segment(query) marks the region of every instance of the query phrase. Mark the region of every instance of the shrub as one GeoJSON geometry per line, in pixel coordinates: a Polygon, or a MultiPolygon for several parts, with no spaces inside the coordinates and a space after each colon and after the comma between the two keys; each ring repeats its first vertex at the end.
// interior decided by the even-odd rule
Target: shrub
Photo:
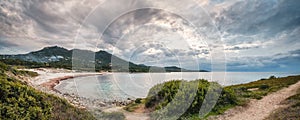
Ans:
{"type": "Polygon", "coordinates": [[[152,118],[157,119],[162,119],[165,117],[171,117],[173,113],[179,112],[184,114],[180,117],[184,117],[195,114],[198,114],[206,95],[209,91],[211,99],[207,101],[210,105],[213,104],[213,101],[217,101],[216,105],[212,109],[210,114],[218,114],[223,112],[231,106],[236,105],[238,102],[236,95],[235,96],[234,91],[228,88],[226,89],[222,88],[218,83],[213,82],[209,82],[205,80],[188,81],[179,81],[171,81],[161,84],[155,86],[151,88],[147,97],[145,103],[146,108],[154,108],[157,110],[163,109],[163,111],[156,111],[151,115],[152,118]],[[174,106],[169,106],[166,110],[164,107],[170,103],[171,101],[174,106]],[[189,104],[187,110],[183,110],[180,106],[185,106],[189,104]],[[187,102],[192,99],[191,103],[187,102]],[[196,88],[196,92],[194,89],[191,88],[196,88]],[[219,97],[217,96],[221,93],[219,97]]]}
{"type": "Polygon", "coordinates": [[[270,76],[269,79],[275,79],[277,77],[273,76],[270,76]]]}
{"type": "Polygon", "coordinates": [[[75,107],[70,104],[64,99],[38,91],[13,77],[8,77],[5,73],[9,72],[17,75],[25,73],[27,72],[22,72],[13,69],[0,62],[0,70],[2,74],[0,76],[0,119],[40,119],[87,119],[91,120],[95,119],[90,113],[84,110],[75,107]]]}
{"type": "Polygon", "coordinates": [[[141,100],[141,98],[137,98],[135,101],[135,103],[141,103],[142,98],[141,100]]]}
{"type": "Polygon", "coordinates": [[[264,90],[269,88],[269,85],[263,84],[259,86],[259,89],[264,90]]]}
{"type": "Polygon", "coordinates": [[[124,120],[125,119],[125,115],[123,113],[119,112],[112,112],[110,113],[104,113],[99,117],[103,120],[124,120]]]}
{"type": "Polygon", "coordinates": [[[230,88],[234,90],[235,94],[237,95],[239,99],[260,99],[264,96],[267,95],[272,92],[275,92],[283,88],[296,83],[300,80],[300,76],[299,75],[297,76],[292,76],[279,78],[275,78],[275,76],[271,76],[270,79],[261,80],[255,81],[249,83],[236,85],[228,86],[225,88],[230,88]],[[250,91],[246,90],[251,88],[259,88],[258,90],[250,91]],[[241,89],[242,88],[244,89],[241,89]]]}

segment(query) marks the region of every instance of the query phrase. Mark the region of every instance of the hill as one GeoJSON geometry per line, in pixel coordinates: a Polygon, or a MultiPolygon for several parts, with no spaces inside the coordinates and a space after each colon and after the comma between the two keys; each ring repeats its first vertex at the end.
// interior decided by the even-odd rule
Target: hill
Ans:
{"type": "Polygon", "coordinates": [[[20,71],[14,69],[0,62],[0,112],[0,119],[80,119],[84,120],[87,119],[91,119],[91,120],[95,119],[92,114],[85,110],[77,108],[71,105],[65,100],[55,96],[38,91],[31,87],[26,84],[26,83],[16,79],[14,76],[24,75],[35,76],[35,73],[20,71]]]}
{"type": "Polygon", "coordinates": [[[299,88],[300,75],[296,76],[291,76],[279,78],[272,76],[267,79],[263,78],[263,79],[244,84],[234,85],[223,87],[217,83],[204,80],[189,81],[181,80],[176,80],[170,81],[153,86],[149,91],[147,97],[144,99],[137,99],[134,103],[127,105],[124,109],[130,112],[135,112],[137,113],[141,111],[147,113],[151,112],[149,116],[153,119],[178,119],[197,120],[201,120],[199,117],[205,97],[210,97],[210,101],[205,102],[212,102],[210,105],[214,105],[213,101],[216,101],[216,103],[208,114],[202,114],[203,119],[229,119],[233,118],[246,119],[253,119],[253,114],[258,115],[254,118],[260,118],[262,114],[269,115],[268,113],[272,112],[268,119],[286,118],[293,119],[299,119],[299,111],[300,107],[299,100],[300,89],[299,88]],[[288,104],[288,107],[281,108],[273,111],[276,105],[284,103],[281,102],[287,102],[283,104],[288,104]],[[221,92],[218,97],[214,98],[213,96],[218,96],[218,92],[221,92]],[[206,96],[208,91],[210,91],[210,95],[206,96]],[[178,116],[176,113],[184,113],[178,116]],[[190,98],[192,101],[188,102],[190,98]],[[192,89],[198,87],[198,89],[192,89]]]}
{"type": "Polygon", "coordinates": [[[49,67],[62,68],[80,70],[88,71],[93,70],[94,67],[96,71],[104,71],[127,72],[208,72],[205,70],[189,70],[181,68],[175,66],[169,67],[165,67],[147,66],[142,64],[140,65],[122,59],[105,51],[92,52],[92,51],[76,49],[68,50],[62,47],[54,46],[50,47],[46,47],[40,50],[28,53],[29,54],[7,55],[0,55],[0,61],[10,65],[17,65],[26,66],[31,68],[42,67],[49,67]],[[82,58],[90,58],[87,60],[82,58]]]}

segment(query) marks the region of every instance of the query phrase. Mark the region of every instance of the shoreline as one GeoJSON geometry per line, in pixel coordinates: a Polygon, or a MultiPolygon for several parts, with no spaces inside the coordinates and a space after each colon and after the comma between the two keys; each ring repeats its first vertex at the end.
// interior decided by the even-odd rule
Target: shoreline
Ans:
{"type": "Polygon", "coordinates": [[[76,107],[86,109],[86,108],[95,109],[105,110],[106,109],[116,107],[123,107],[130,103],[134,101],[133,99],[128,99],[123,101],[115,100],[109,101],[105,101],[98,99],[93,99],[79,96],[75,94],[64,93],[54,88],[62,81],[71,79],[76,78],[89,76],[102,75],[106,74],[106,72],[96,73],[98,72],[76,72],[69,70],[64,69],[48,68],[40,68],[36,69],[23,69],[25,70],[35,72],[39,74],[38,76],[30,79],[29,81],[32,86],[37,89],[44,92],[66,99],[68,102],[76,107]]]}
{"type": "MultiPolygon", "coordinates": [[[[45,69],[41,71],[38,71],[39,75],[31,80],[29,82],[34,83],[34,87],[44,92],[49,93],[54,95],[65,99],[71,104],[75,107],[86,109],[93,111],[110,112],[114,111],[119,112],[126,114],[126,118],[131,118],[131,116],[137,117],[137,113],[135,112],[128,112],[122,109],[125,106],[134,102],[134,99],[129,99],[122,101],[115,100],[111,101],[105,101],[98,99],[94,99],[83,97],[76,95],[76,93],[74,94],[63,93],[56,89],[55,90],[55,86],[59,85],[60,81],[62,81],[74,78],[90,76],[99,75],[104,75],[105,73],[78,72],[68,71],[70,70],[56,69],[45,69]]],[[[226,115],[230,114],[231,117],[233,117],[230,113],[233,113],[228,110],[224,116],[212,116],[209,118],[221,118],[225,116],[225,118],[229,117],[226,115]]],[[[264,99],[263,103],[265,103],[266,96],[264,96],[263,101],[264,99]]],[[[264,114],[269,114],[270,110],[264,114]]],[[[243,110],[245,111],[240,113],[241,114],[248,110],[243,110]]],[[[256,89],[248,89],[251,90],[258,90],[256,89]]],[[[270,104],[272,102],[266,101],[270,104]]],[[[35,69],[34,72],[36,72],[35,69]]],[[[231,109],[234,110],[236,109],[231,109]]],[[[235,113],[237,112],[232,112],[235,113]]],[[[141,116],[144,117],[146,116],[141,116]]],[[[239,117],[241,116],[236,116],[239,117]]]]}
{"type": "Polygon", "coordinates": [[[78,75],[68,76],[70,75],[61,77],[51,79],[47,82],[41,84],[41,86],[45,87],[49,89],[59,93],[59,94],[63,94],[58,90],[54,88],[62,81],[75,78],[83,77],[92,76],[99,75],[103,75],[103,73],[96,73],[92,74],[84,74],[78,75]]]}

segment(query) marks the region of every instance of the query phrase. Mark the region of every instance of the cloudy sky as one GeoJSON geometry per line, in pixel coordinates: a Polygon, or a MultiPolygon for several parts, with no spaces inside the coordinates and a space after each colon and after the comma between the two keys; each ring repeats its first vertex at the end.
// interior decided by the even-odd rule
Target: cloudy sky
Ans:
{"type": "Polygon", "coordinates": [[[228,71],[285,71],[300,72],[300,1],[296,0],[190,0],[183,1],[173,0],[156,1],[149,0],[0,0],[0,54],[21,54],[40,49],[44,47],[56,45],[71,49],[75,48],[93,50],[93,51],[104,50],[122,58],[140,64],[163,66],[179,66],[191,69],[213,69],[213,65],[216,69],[224,67],[228,71]]]}

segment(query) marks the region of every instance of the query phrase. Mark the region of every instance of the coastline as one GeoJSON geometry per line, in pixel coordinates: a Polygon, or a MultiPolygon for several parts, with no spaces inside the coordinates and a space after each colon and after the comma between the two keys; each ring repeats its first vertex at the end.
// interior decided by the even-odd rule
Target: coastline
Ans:
{"type": "Polygon", "coordinates": [[[100,75],[104,75],[101,73],[95,73],[93,74],[84,74],[69,76],[65,76],[51,79],[47,82],[41,84],[42,86],[54,91],[59,93],[62,94],[60,91],[54,88],[56,86],[62,81],[74,78],[83,77],[89,76],[100,75]]]}
{"type": "MultiPolygon", "coordinates": [[[[36,77],[29,81],[34,85],[34,87],[44,92],[50,93],[62,98],[66,99],[69,103],[76,107],[84,109],[87,109],[94,112],[121,112],[125,114],[126,118],[136,118],[139,116],[145,118],[149,118],[148,114],[134,112],[130,112],[123,110],[124,106],[135,102],[134,99],[128,99],[124,101],[116,101],[118,100],[110,101],[101,101],[100,99],[96,99],[81,97],[75,94],[73,94],[63,93],[58,90],[55,89],[55,86],[59,84],[61,80],[62,81],[74,78],[98,75],[104,75],[105,73],[80,72],[74,72],[69,70],[61,69],[50,69],[46,68],[48,69],[37,69],[33,70],[31,69],[30,71],[38,72],[39,76],[36,77]]],[[[244,116],[246,116],[241,114],[255,113],[250,110],[243,108],[243,111],[234,109],[229,110],[225,112],[225,118],[227,118],[229,113],[232,117],[231,113],[238,113],[235,110],[240,112],[238,116],[236,117],[244,116]]],[[[268,99],[268,96],[264,96],[261,103],[263,104],[267,103],[271,103],[273,104],[268,106],[271,106],[277,105],[284,99],[268,99]],[[278,100],[275,102],[269,102],[269,100],[278,100]]],[[[272,108],[272,110],[270,110],[264,113],[263,112],[259,112],[263,116],[267,116],[271,111],[278,109],[276,108],[272,108]]],[[[255,108],[257,102],[254,103],[250,102],[251,106],[255,110],[259,108],[255,108]]],[[[209,118],[221,118],[224,116],[220,115],[222,116],[212,116],[209,118]]],[[[250,88],[247,90],[251,91],[255,91],[260,89],[258,89],[250,88]]],[[[276,97],[281,96],[283,96],[277,94],[276,97]]],[[[300,84],[299,82],[298,85],[300,84]]],[[[290,93],[292,92],[287,92],[290,93]]],[[[288,97],[283,97],[286,98],[288,97]]],[[[262,105],[257,105],[260,106],[262,105]]]]}
{"type": "Polygon", "coordinates": [[[50,83],[50,81],[57,81],[52,83],[52,84],[55,83],[60,82],[58,81],[74,78],[88,76],[98,75],[102,75],[105,73],[103,72],[75,72],[71,70],[64,69],[46,68],[40,68],[36,69],[23,69],[25,70],[34,72],[38,73],[38,76],[34,78],[30,81],[33,85],[41,85],[45,83],[50,83]]]}
{"type": "Polygon", "coordinates": [[[73,94],[63,93],[56,89],[54,88],[62,81],[74,78],[99,75],[109,74],[105,72],[76,72],[69,70],[64,69],[44,68],[39,68],[37,69],[24,69],[28,71],[36,72],[39,74],[38,76],[30,79],[29,82],[33,87],[39,90],[47,93],[52,94],[65,99],[70,103],[76,107],[86,109],[86,108],[103,110],[108,109],[115,107],[123,107],[130,103],[134,101],[134,100],[129,99],[124,101],[116,101],[118,100],[110,101],[103,101],[101,100],[82,97],[75,94],[73,94]]]}
{"type": "MultiPolygon", "coordinates": [[[[25,70],[34,72],[38,73],[38,76],[30,79],[28,82],[29,82],[31,86],[43,92],[45,92],[65,99],[70,103],[76,107],[84,109],[92,105],[87,105],[87,100],[88,102],[92,101],[96,101],[95,100],[91,100],[87,98],[82,98],[74,94],[64,94],[54,88],[56,86],[62,81],[74,78],[89,76],[100,75],[102,75],[106,73],[90,72],[75,72],[71,70],[64,69],[46,68],[38,68],[36,69],[23,69],[25,70]]],[[[99,106],[104,106],[105,104],[101,102],[97,104],[101,105],[99,106]]]]}

